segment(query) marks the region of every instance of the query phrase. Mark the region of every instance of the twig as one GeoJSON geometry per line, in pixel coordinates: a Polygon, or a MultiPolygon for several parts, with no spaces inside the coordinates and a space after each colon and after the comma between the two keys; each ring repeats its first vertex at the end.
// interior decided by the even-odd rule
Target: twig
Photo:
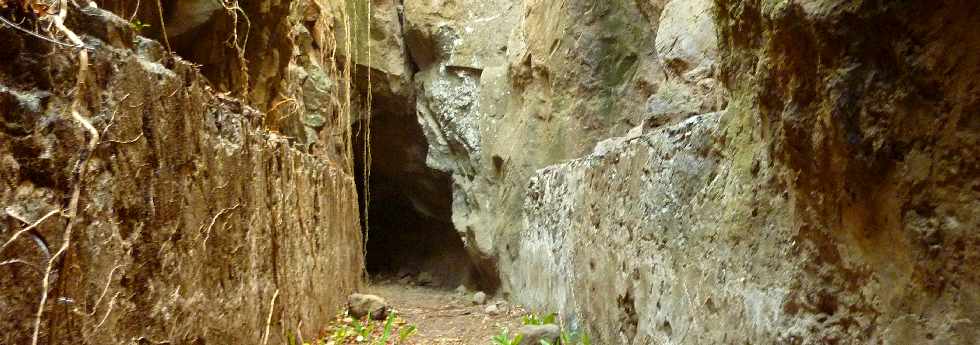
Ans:
{"type": "Polygon", "coordinates": [[[270,331],[273,313],[276,301],[279,294],[279,290],[277,289],[274,294],[271,300],[270,305],[265,331],[263,337],[263,345],[267,345],[270,331]]]}
{"type": "MultiPolygon", "coordinates": [[[[94,152],[100,140],[100,135],[88,119],[82,116],[79,109],[83,100],[82,92],[88,68],[88,52],[85,48],[78,51],[79,63],[78,73],[76,79],[76,86],[77,90],[70,108],[71,117],[90,133],[87,152],[83,152],[76,165],[75,178],[72,195],[68,206],[67,223],[61,246],[54,256],[49,259],[42,283],[42,295],[35,318],[33,335],[31,345],[37,345],[39,340],[41,323],[48,297],[51,273],[56,262],[68,250],[71,240],[73,227],[75,223],[82,184],[87,169],[88,155],[94,152]]],[[[63,24],[68,10],[68,0],[60,0],[59,14],[52,16],[52,24],[63,33],[74,43],[80,46],[85,45],[80,37],[63,24]]]]}
{"type": "Polygon", "coordinates": [[[25,228],[17,232],[7,241],[0,248],[0,253],[16,240],[22,235],[30,231],[45,221],[46,219],[59,212],[59,210],[53,210],[46,214],[36,221],[25,228]]]}

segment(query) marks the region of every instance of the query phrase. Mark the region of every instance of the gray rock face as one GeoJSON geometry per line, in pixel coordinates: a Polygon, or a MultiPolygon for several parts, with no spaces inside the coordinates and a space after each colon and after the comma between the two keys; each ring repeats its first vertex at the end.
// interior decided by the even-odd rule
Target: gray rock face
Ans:
{"type": "Polygon", "coordinates": [[[977,156],[976,85],[978,53],[967,53],[980,39],[966,27],[979,8],[967,0],[936,7],[925,1],[846,5],[825,1],[562,1],[491,1],[492,10],[464,0],[406,3],[406,47],[420,71],[415,74],[419,120],[430,146],[427,164],[453,175],[453,222],[474,257],[500,275],[502,292],[538,311],[558,311],[568,323],[586,328],[600,344],[679,344],[876,342],[969,344],[978,334],[967,326],[980,318],[974,273],[962,269],[977,252],[977,216],[976,163],[952,158],[977,156]]]}
{"type": "MultiPolygon", "coordinates": [[[[964,80],[978,76],[977,69],[958,69],[941,82],[928,72],[910,80],[890,72],[890,58],[857,47],[864,42],[879,42],[881,32],[866,31],[867,22],[896,22],[895,32],[937,32],[922,27],[922,18],[946,18],[957,10],[978,10],[964,2],[942,10],[916,11],[932,8],[925,2],[875,18],[871,9],[847,9],[815,3],[805,6],[768,3],[758,12],[737,12],[747,2],[721,1],[715,10],[730,16],[714,23],[721,31],[730,68],[736,68],[732,98],[721,112],[698,113],[699,106],[683,107],[685,115],[660,120],[658,113],[626,135],[602,141],[590,155],[539,170],[527,188],[520,242],[506,271],[514,300],[538,309],[559,311],[570,322],[587,326],[598,343],[639,344],[824,343],[828,342],[972,344],[978,331],[952,320],[977,320],[980,301],[971,282],[977,274],[953,268],[980,251],[980,247],[953,243],[977,243],[977,232],[962,231],[962,223],[976,228],[977,190],[950,190],[937,184],[939,180],[975,185],[977,179],[958,172],[978,170],[970,164],[946,158],[925,163],[920,156],[924,151],[976,155],[977,127],[963,123],[940,127],[906,127],[900,123],[952,123],[965,114],[955,109],[937,110],[937,104],[977,104],[960,93],[964,80]],[[899,149],[895,146],[923,135],[944,138],[916,148],[899,149]],[[937,103],[922,100],[919,82],[935,86],[937,103]],[[821,49],[844,37],[858,44],[852,49],[821,49]],[[865,18],[863,24],[837,26],[837,17],[865,18]],[[936,281],[960,281],[963,285],[935,290],[936,281]],[[942,177],[922,172],[926,166],[948,170],[942,177]],[[913,211],[922,202],[932,206],[937,213],[913,211]],[[760,46],[741,38],[766,36],[760,46]],[[874,109],[882,110],[888,120],[877,121],[874,109]],[[807,80],[815,85],[806,86],[785,80],[807,80]],[[760,15],[766,24],[745,22],[760,15]],[[840,36],[823,36],[829,26],[840,36]],[[821,42],[799,47],[801,41],[821,42]],[[915,104],[911,110],[897,104],[915,104]]],[[[944,23],[957,39],[932,36],[930,46],[912,50],[912,56],[925,57],[931,49],[980,42],[980,36],[957,29],[966,22],[944,23]]],[[[980,60],[976,53],[933,64],[903,59],[904,68],[951,68],[954,64],[980,60]]],[[[692,91],[690,75],[677,74],[665,82],[692,91]]],[[[687,92],[698,102],[704,99],[696,92],[687,92]]]]}
{"type": "Polygon", "coordinates": [[[518,329],[517,334],[521,336],[520,345],[540,345],[543,340],[551,344],[557,344],[557,341],[560,336],[560,330],[559,326],[552,324],[546,325],[525,325],[518,329]]]}
{"type": "Polygon", "coordinates": [[[360,294],[356,293],[350,295],[348,298],[348,311],[351,316],[358,319],[368,316],[374,320],[383,320],[387,317],[388,311],[388,307],[385,300],[379,296],[367,294],[360,294]]]}

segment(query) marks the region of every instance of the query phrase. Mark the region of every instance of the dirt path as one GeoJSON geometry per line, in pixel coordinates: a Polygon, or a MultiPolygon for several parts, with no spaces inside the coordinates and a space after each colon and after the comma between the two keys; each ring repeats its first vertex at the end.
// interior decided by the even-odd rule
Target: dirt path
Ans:
{"type": "Polygon", "coordinates": [[[368,292],[385,298],[390,306],[406,321],[418,327],[418,334],[412,337],[412,344],[453,345],[480,345],[491,344],[491,337],[499,333],[505,327],[511,330],[518,329],[524,311],[499,299],[489,299],[486,305],[474,305],[472,293],[462,294],[453,291],[386,283],[382,283],[369,287],[368,292]],[[496,304],[500,311],[495,314],[487,313],[486,308],[492,304],[496,304]]]}

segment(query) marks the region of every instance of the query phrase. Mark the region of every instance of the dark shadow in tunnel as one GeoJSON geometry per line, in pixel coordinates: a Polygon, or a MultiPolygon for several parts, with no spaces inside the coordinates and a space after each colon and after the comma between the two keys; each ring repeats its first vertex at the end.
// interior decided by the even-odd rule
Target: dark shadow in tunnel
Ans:
{"type": "Polygon", "coordinates": [[[370,131],[371,171],[369,182],[363,180],[365,128],[355,128],[355,166],[361,205],[362,223],[367,224],[366,267],[371,278],[376,281],[386,280],[423,285],[452,288],[462,284],[470,288],[493,290],[486,282],[495,280],[482,277],[465,249],[463,241],[452,224],[452,184],[450,175],[430,168],[425,163],[428,146],[412,107],[376,96],[370,131]]]}

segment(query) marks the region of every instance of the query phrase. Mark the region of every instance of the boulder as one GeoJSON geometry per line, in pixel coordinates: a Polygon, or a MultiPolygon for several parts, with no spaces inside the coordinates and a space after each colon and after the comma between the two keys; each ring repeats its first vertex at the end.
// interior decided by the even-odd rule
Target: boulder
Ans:
{"type": "Polygon", "coordinates": [[[363,294],[354,293],[348,297],[348,306],[349,314],[354,317],[359,319],[368,316],[375,320],[382,320],[387,317],[388,309],[385,299],[375,295],[363,294]]]}
{"type": "Polygon", "coordinates": [[[552,324],[548,324],[546,325],[526,325],[519,328],[517,334],[521,336],[521,340],[520,345],[539,345],[543,340],[551,344],[556,344],[560,334],[560,330],[559,326],[552,324]]]}

